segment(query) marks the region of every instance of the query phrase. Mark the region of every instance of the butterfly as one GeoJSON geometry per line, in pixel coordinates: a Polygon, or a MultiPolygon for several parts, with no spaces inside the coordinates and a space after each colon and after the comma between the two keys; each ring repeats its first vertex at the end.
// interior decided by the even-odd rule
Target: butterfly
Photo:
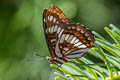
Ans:
{"type": "Polygon", "coordinates": [[[49,58],[48,57],[48,61],[51,63],[58,64],[63,64],[64,62],[68,62],[69,59],[74,59],[82,57],[85,53],[86,52],[92,47],[93,47],[95,40],[94,36],[90,30],[88,29],[83,25],[79,23],[73,21],[67,18],[61,10],[57,7],[53,5],[50,6],[44,10],[43,15],[43,26],[46,39],[47,44],[51,55],[53,57],[49,58]]]}

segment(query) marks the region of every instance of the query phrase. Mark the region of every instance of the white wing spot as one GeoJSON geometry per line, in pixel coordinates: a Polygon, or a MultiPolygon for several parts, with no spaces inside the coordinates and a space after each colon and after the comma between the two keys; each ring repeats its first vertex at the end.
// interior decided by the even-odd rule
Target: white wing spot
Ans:
{"type": "Polygon", "coordinates": [[[65,29],[61,29],[60,33],[59,33],[58,37],[60,37],[64,30],[65,29]]]}
{"type": "Polygon", "coordinates": [[[80,40],[78,39],[76,39],[74,43],[75,44],[80,40]]]}
{"type": "Polygon", "coordinates": [[[63,50],[68,51],[69,49],[70,48],[64,47],[63,50]]]}
{"type": "Polygon", "coordinates": [[[78,46],[82,44],[82,42],[79,42],[74,45],[74,46],[78,46]]]}
{"type": "Polygon", "coordinates": [[[88,36],[88,40],[91,40],[90,36],[89,38],[88,36]]]}
{"type": "Polygon", "coordinates": [[[65,22],[64,18],[63,20],[62,18],[62,22],[65,22]]]}
{"type": "Polygon", "coordinates": [[[58,27],[57,33],[59,33],[61,29],[62,28],[58,27]]]}
{"type": "Polygon", "coordinates": [[[51,29],[49,26],[49,31],[50,33],[51,29]]]}
{"type": "Polygon", "coordinates": [[[60,40],[60,43],[63,43],[66,35],[67,34],[63,34],[60,40]]]}
{"type": "Polygon", "coordinates": [[[53,21],[54,24],[56,22],[56,18],[54,18],[53,21]]]}
{"type": "Polygon", "coordinates": [[[87,46],[83,44],[83,45],[78,46],[78,48],[86,48],[87,46]]]}
{"type": "Polygon", "coordinates": [[[57,30],[58,25],[55,25],[54,32],[58,31],[57,30]]]}
{"type": "Polygon", "coordinates": [[[70,43],[74,43],[74,42],[76,39],[76,37],[74,37],[71,41],[70,43]]]}
{"type": "Polygon", "coordinates": [[[72,29],[75,29],[74,25],[73,27],[72,25],[72,29]]]}
{"type": "Polygon", "coordinates": [[[51,33],[53,33],[54,26],[52,26],[51,29],[51,33]]]}
{"type": "Polygon", "coordinates": [[[50,16],[48,16],[48,21],[50,18],[50,16]]]}
{"type": "Polygon", "coordinates": [[[71,27],[68,27],[68,29],[71,29],[71,27]]]}
{"type": "Polygon", "coordinates": [[[69,38],[70,34],[67,34],[65,38],[66,42],[68,38],[69,38]]]}
{"type": "Polygon", "coordinates": [[[73,36],[72,34],[67,41],[68,42],[70,42],[72,40],[73,36]]]}
{"type": "Polygon", "coordinates": [[[80,29],[81,28],[77,27],[77,31],[80,31],[80,29]]]}
{"type": "Polygon", "coordinates": [[[52,21],[53,17],[54,16],[50,16],[50,21],[52,21]]]}
{"type": "Polygon", "coordinates": [[[88,33],[85,33],[85,36],[89,36],[88,33]]]}
{"type": "Polygon", "coordinates": [[[85,33],[85,31],[83,30],[81,30],[81,33],[85,33]]]}
{"type": "Polygon", "coordinates": [[[56,41],[56,39],[51,39],[51,43],[52,42],[56,41]]]}
{"type": "Polygon", "coordinates": [[[46,19],[44,17],[44,22],[46,22],[46,19]]]}

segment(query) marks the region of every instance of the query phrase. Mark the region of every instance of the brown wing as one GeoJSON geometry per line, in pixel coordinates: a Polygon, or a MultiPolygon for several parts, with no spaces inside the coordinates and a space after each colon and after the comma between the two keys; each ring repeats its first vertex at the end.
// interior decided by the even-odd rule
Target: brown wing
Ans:
{"type": "Polygon", "coordinates": [[[55,50],[56,43],[64,30],[64,29],[66,25],[66,24],[63,23],[69,23],[70,21],[70,20],[66,18],[66,17],[60,9],[55,6],[51,6],[49,7],[47,8],[49,9],[45,9],[43,13],[43,20],[44,30],[46,38],[46,39],[48,46],[49,49],[52,57],[56,57],[55,50]]]}
{"type": "Polygon", "coordinates": [[[67,18],[66,17],[60,9],[55,6],[52,6],[48,7],[48,9],[45,9],[43,15],[44,32],[45,32],[46,39],[48,46],[49,49],[52,56],[53,57],[57,57],[78,58],[82,56],[87,50],[93,46],[94,42],[95,41],[94,36],[91,32],[91,31],[87,29],[82,25],[75,22],[73,22],[67,18]]]}
{"type": "Polygon", "coordinates": [[[56,53],[57,51],[56,55],[69,58],[77,58],[82,57],[85,52],[90,48],[93,46],[94,42],[95,41],[94,36],[91,32],[91,31],[85,28],[82,24],[77,23],[73,22],[75,23],[71,22],[73,23],[68,24],[66,29],[65,29],[57,43],[56,48],[56,53]],[[59,55],[60,52],[62,55],[59,55]]]}

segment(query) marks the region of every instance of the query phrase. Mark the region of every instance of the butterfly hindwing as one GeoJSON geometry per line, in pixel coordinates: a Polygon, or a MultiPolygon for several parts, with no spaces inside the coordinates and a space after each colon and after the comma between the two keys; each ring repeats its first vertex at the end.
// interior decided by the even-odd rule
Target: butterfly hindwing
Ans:
{"type": "MultiPolygon", "coordinates": [[[[93,36],[94,37],[92,33],[82,25],[74,22],[75,23],[72,23],[68,24],[66,29],[65,29],[57,43],[60,43],[57,45],[55,45],[59,47],[57,48],[56,49],[60,51],[60,52],[63,56],[63,57],[72,58],[78,58],[82,56],[83,56],[83,55],[89,48],[93,46],[94,40],[93,36]]],[[[59,54],[59,53],[55,53],[58,54],[59,54]]]]}

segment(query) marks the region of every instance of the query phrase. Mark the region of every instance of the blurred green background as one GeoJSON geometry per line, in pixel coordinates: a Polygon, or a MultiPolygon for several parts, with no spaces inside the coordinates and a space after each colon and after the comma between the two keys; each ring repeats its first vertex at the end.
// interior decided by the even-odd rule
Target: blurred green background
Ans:
{"type": "Polygon", "coordinates": [[[64,12],[67,17],[77,22],[79,22],[85,25],[92,30],[96,31],[102,35],[106,36],[106,34],[103,29],[106,26],[111,23],[116,25],[120,25],[120,0],[69,0],[0,0],[0,80],[54,80],[54,73],[53,75],[54,70],[53,69],[49,67],[49,63],[45,59],[41,59],[39,56],[35,56],[34,53],[37,53],[44,56],[50,56],[45,40],[43,29],[42,18],[43,10],[52,4],[57,6],[64,12]],[[25,61],[25,59],[35,59],[32,61],[25,61]]]}

